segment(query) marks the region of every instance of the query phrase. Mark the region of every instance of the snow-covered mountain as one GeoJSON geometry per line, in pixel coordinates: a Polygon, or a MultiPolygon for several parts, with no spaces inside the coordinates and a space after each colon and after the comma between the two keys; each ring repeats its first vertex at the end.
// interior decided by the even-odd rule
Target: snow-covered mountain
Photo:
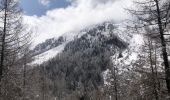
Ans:
{"type": "Polygon", "coordinates": [[[115,46],[116,46],[123,50],[124,49],[126,48],[131,37],[127,34],[124,33],[122,28],[118,27],[118,25],[112,22],[105,22],[100,24],[92,26],[83,30],[79,32],[71,33],[67,33],[63,35],[58,38],[54,38],[48,39],[44,42],[37,45],[32,51],[34,57],[34,61],[31,63],[32,65],[41,64],[44,62],[48,61],[48,60],[53,58],[59,53],[63,51],[72,50],[74,50],[74,52],[85,49],[86,48],[95,48],[96,45],[105,45],[106,48],[109,48],[114,45],[115,46]]]}
{"type": "Polygon", "coordinates": [[[123,72],[128,69],[125,65],[129,66],[131,62],[135,61],[137,59],[137,55],[140,51],[139,50],[141,44],[140,36],[132,36],[127,33],[122,27],[110,22],[106,22],[101,24],[95,25],[89,28],[87,28],[77,33],[67,33],[63,35],[59,38],[54,38],[46,40],[44,43],[37,45],[33,51],[35,60],[30,64],[35,65],[40,64],[39,68],[42,70],[42,74],[49,73],[45,75],[47,79],[52,82],[58,82],[54,84],[48,83],[46,85],[51,87],[50,92],[56,95],[55,93],[60,91],[59,88],[62,90],[64,96],[66,95],[70,95],[75,92],[86,91],[86,90],[90,91],[94,91],[102,87],[109,86],[110,82],[109,78],[110,72],[113,67],[113,65],[119,67],[119,72],[123,72]]]}

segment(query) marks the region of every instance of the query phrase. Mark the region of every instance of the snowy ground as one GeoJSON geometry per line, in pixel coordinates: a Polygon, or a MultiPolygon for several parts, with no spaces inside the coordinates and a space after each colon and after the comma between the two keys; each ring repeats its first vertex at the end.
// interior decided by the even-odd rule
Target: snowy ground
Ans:
{"type": "Polygon", "coordinates": [[[44,62],[48,61],[48,60],[53,58],[54,57],[59,53],[63,51],[66,44],[65,42],[64,44],[62,44],[59,46],[55,48],[49,50],[41,54],[34,57],[35,60],[34,61],[29,64],[31,65],[38,65],[43,63],[44,62]]]}

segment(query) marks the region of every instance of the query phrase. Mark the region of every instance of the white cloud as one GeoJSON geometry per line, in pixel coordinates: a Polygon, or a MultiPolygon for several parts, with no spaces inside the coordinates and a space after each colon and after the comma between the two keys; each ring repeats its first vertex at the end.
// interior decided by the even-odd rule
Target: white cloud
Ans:
{"type": "Polygon", "coordinates": [[[33,31],[37,33],[34,40],[34,44],[36,44],[40,43],[46,39],[60,36],[65,33],[73,31],[79,31],[86,27],[96,24],[111,20],[119,22],[120,21],[126,18],[127,18],[127,14],[125,13],[123,8],[125,8],[131,5],[131,2],[128,0],[121,0],[114,2],[114,0],[68,0],[73,3],[69,6],[65,8],[58,8],[51,10],[50,10],[45,13],[47,14],[40,17],[36,16],[24,16],[25,22],[29,24],[33,29],[33,31]]]}
{"type": "Polygon", "coordinates": [[[49,6],[49,4],[51,0],[38,0],[39,2],[40,3],[45,6],[49,6]]]}

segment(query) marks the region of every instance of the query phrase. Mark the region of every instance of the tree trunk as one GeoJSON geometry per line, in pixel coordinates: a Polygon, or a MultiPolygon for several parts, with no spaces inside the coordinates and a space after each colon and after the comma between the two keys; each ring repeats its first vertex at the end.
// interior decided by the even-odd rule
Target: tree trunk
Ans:
{"type": "Polygon", "coordinates": [[[118,96],[117,83],[117,79],[116,72],[116,68],[114,66],[114,74],[113,72],[114,76],[114,86],[115,96],[115,100],[118,100],[118,96]]]}
{"type": "Polygon", "coordinates": [[[23,88],[24,92],[23,96],[23,100],[25,100],[26,90],[26,86],[25,88],[26,84],[26,65],[27,59],[26,58],[26,54],[24,54],[24,59],[23,72],[23,88]]]}
{"type": "Polygon", "coordinates": [[[152,42],[149,38],[148,40],[149,44],[149,51],[150,65],[152,74],[151,78],[152,78],[153,92],[154,96],[155,96],[155,100],[159,100],[157,89],[156,77],[155,74],[153,65],[152,54],[152,42]]]}
{"type": "Polygon", "coordinates": [[[161,17],[160,12],[159,3],[158,5],[158,0],[155,0],[156,5],[157,9],[158,19],[158,23],[160,35],[161,43],[162,47],[162,51],[164,63],[165,69],[165,76],[166,84],[168,91],[169,95],[170,93],[170,70],[169,65],[167,52],[166,48],[166,44],[165,39],[163,34],[164,32],[162,25],[161,17]]]}
{"type": "Polygon", "coordinates": [[[5,43],[6,33],[7,19],[7,0],[5,2],[5,6],[4,11],[5,9],[4,16],[4,27],[2,37],[2,41],[1,52],[0,55],[1,53],[0,66],[0,83],[3,75],[4,63],[4,57],[5,43]]]}

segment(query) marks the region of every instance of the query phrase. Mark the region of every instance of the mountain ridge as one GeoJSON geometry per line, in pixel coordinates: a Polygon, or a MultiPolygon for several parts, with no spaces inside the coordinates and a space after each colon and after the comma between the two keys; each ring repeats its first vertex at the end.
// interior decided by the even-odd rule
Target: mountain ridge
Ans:
{"type": "MultiPolygon", "coordinates": [[[[85,42],[85,41],[90,44],[94,43],[95,44],[94,42],[98,41],[105,44],[111,44],[112,42],[116,45],[118,46],[122,46],[121,49],[125,49],[127,46],[125,45],[128,45],[127,40],[123,39],[126,38],[130,38],[127,36],[123,38],[119,36],[123,36],[119,34],[119,33],[117,25],[114,24],[116,23],[110,22],[106,22],[99,24],[95,25],[92,27],[86,28],[80,31],[81,32],[73,33],[67,33],[63,35],[58,38],[54,38],[48,39],[44,42],[39,44],[32,50],[33,56],[35,60],[31,63],[34,64],[40,64],[56,56],[56,55],[64,50],[66,50],[70,49],[69,44],[77,42],[85,42]]],[[[82,47],[81,44],[77,44],[76,46],[80,48],[82,47]]],[[[77,49],[78,51],[78,48],[77,49]]]]}

